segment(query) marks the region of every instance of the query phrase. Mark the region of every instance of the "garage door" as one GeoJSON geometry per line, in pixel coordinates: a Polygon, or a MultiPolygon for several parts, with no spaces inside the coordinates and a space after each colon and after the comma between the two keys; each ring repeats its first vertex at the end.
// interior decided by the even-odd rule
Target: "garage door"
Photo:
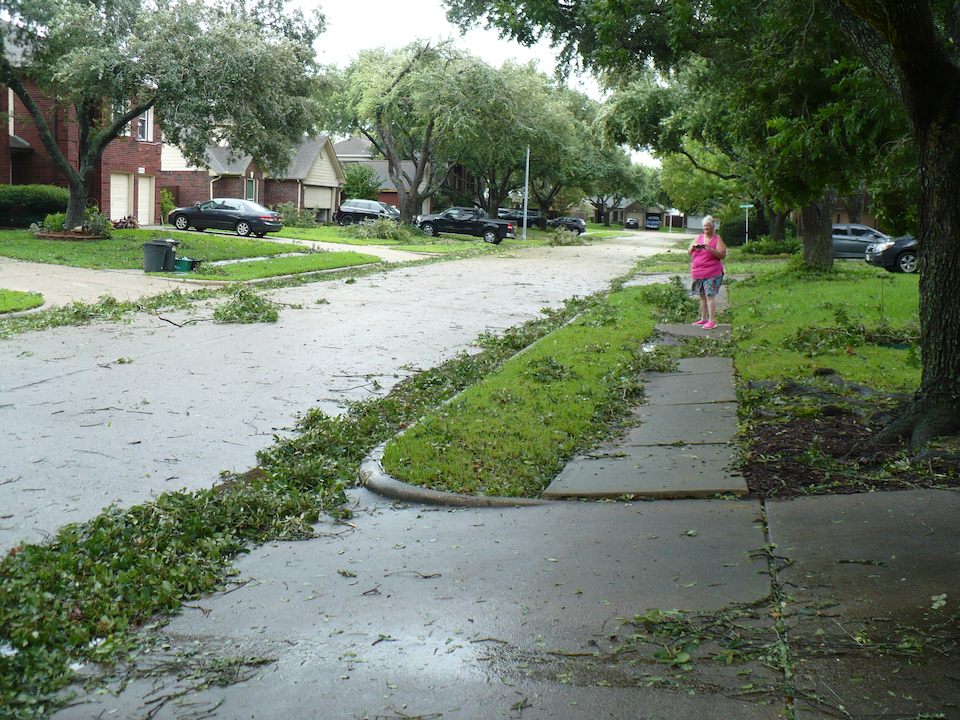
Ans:
{"type": "Polygon", "coordinates": [[[154,215],[155,196],[154,187],[155,180],[154,176],[139,175],[138,182],[137,221],[141,226],[154,224],[154,215]]]}
{"type": "Polygon", "coordinates": [[[304,207],[317,209],[326,208],[328,209],[332,207],[332,195],[331,188],[327,187],[311,186],[304,186],[304,207]]]}
{"type": "Polygon", "coordinates": [[[132,215],[132,184],[133,176],[129,173],[111,173],[110,180],[110,220],[119,220],[125,217],[132,215]]]}

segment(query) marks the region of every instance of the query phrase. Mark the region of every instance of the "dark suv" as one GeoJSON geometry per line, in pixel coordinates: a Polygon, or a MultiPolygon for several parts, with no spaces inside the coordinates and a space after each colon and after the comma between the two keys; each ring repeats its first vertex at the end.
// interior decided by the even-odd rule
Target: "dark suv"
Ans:
{"type": "MultiPolygon", "coordinates": [[[[523,228],[524,214],[523,209],[498,208],[498,218],[514,221],[518,228],[523,228]]],[[[537,227],[541,229],[546,225],[539,211],[528,209],[526,213],[527,227],[532,228],[537,227]]]]}
{"type": "Polygon", "coordinates": [[[334,215],[334,221],[341,225],[349,225],[359,222],[384,218],[399,222],[400,215],[397,209],[380,201],[360,199],[350,199],[344,201],[334,215]]]}

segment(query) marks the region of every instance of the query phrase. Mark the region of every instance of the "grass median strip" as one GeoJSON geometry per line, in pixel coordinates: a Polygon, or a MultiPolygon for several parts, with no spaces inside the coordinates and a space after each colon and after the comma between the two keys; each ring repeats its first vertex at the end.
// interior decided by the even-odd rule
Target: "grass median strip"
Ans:
{"type": "Polygon", "coordinates": [[[286,257],[238,262],[213,266],[201,264],[196,271],[186,274],[190,279],[211,280],[244,281],[336,269],[365,264],[380,262],[380,258],[374,255],[351,252],[322,252],[286,257]]]}
{"type": "MultiPolygon", "coordinates": [[[[575,452],[608,433],[609,429],[642,394],[640,374],[654,354],[644,353],[643,344],[652,332],[659,307],[654,299],[664,288],[641,287],[622,290],[586,310],[583,315],[508,361],[498,372],[466,390],[447,405],[431,413],[387,445],[383,462],[387,472],[404,482],[437,490],[502,497],[537,497],[575,452]]],[[[675,290],[677,302],[683,303],[682,290],[677,283],[675,290]]],[[[488,343],[498,343],[498,338],[487,338],[488,343]]]]}
{"type": "Polygon", "coordinates": [[[42,296],[37,293],[8,290],[0,288],[0,313],[4,313],[20,311],[34,308],[42,305],[44,301],[42,296]]]}

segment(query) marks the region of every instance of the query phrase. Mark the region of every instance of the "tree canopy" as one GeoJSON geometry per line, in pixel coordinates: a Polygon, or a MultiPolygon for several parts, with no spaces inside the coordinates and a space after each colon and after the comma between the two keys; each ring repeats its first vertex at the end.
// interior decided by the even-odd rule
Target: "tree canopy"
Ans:
{"type": "MultiPolygon", "coordinates": [[[[912,402],[893,415],[882,438],[908,434],[916,446],[934,437],[960,430],[960,307],[953,298],[956,278],[960,275],[960,41],[960,7],[952,0],[825,0],[820,3],[780,0],[759,5],[738,0],[647,0],[627,5],[599,0],[559,3],[554,0],[530,0],[519,5],[505,0],[446,0],[449,18],[465,27],[482,20],[506,36],[528,44],[545,36],[560,50],[562,59],[598,72],[610,86],[627,86],[654,67],[664,77],[692,69],[708,82],[694,86],[701,96],[714,103],[712,115],[699,114],[698,123],[704,139],[725,137],[712,132],[718,119],[737,131],[726,136],[728,147],[707,145],[753,169],[757,189],[782,206],[803,206],[802,224],[819,228],[804,244],[805,260],[814,267],[829,268],[828,244],[836,194],[863,188],[866,181],[875,184],[886,209],[916,207],[920,264],[923,379],[912,402]],[[856,65],[844,62],[853,54],[870,69],[879,83],[862,82],[856,65]],[[843,95],[853,89],[869,88],[879,103],[843,95]],[[917,197],[910,197],[913,156],[916,160],[917,197]]],[[[676,142],[685,134],[658,119],[650,135],[634,137],[637,142],[676,142]]],[[[897,224],[909,225],[906,211],[897,224]]],[[[627,129],[633,127],[628,118],[620,118],[627,129]]]]}
{"type": "Polygon", "coordinates": [[[68,223],[79,224],[97,164],[106,148],[136,118],[152,107],[166,141],[179,145],[189,160],[202,165],[206,147],[223,143],[268,169],[284,168],[293,146],[312,126],[315,116],[314,41],[323,28],[323,17],[284,12],[282,0],[201,2],[197,0],[62,0],[52,3],[23,0],[1,0],[0,7],[11,20],[0,29],[5,48],[0,77],[24,103],[38,129],[46,151],[67,179],[72,194],[67,212],[68,223]],[[35,98],[34,84],[46,95],[57,96],[59,104],[72,106],[78,128],[79,160],[75,168],[57,145],[35,98]]]}

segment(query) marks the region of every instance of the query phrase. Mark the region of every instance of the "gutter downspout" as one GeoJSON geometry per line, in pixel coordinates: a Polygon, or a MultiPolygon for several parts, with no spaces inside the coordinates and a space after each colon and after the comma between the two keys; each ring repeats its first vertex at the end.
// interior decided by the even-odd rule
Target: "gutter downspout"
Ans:
{"type": "Polygon", "coordinates": [[[210,183],[209,198],[210,200],[214,199],[214,183],[223,177],[222,175],[218,175],[212,179],[211,179],[210,183]]]}

